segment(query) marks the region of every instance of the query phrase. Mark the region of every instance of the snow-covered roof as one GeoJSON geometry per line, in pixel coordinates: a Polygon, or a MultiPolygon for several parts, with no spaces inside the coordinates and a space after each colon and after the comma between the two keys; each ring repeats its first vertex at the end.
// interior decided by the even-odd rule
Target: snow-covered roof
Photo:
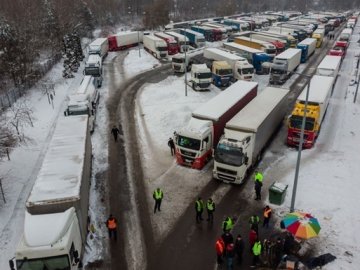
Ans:
{"type": "Polygon", "coordinates": [[[189,38],[182,34],[172,31],[166,31],[166,33],[180,40],[181,41],[189,41],[189,38]]]}
{"type": "Polygon", "coordinates": [[[194,31],[190,29],[183,29],[184,31],[192,34],[201,38],[204,38],[204,35],[198,32],[194,31]]]}
{"type": "Polygon", "coordinates": [[[340,64],[342,57],[340,56],[336,56],[326,55],[320,63],[317,68],[318,69],[336,69],[340,64]]]}
{"type": "Polygon", "coordinates": [[[188,133],[192,135],[189,136],[194,136],[194,134],[198,136],[200,140],[200,138],[202,138],[204,133],[208,132],[210,125],[211,127],[211,122],[207,120],[203,120],[192,117],[189,122],[187,126],[181,131],[181,135],[186,136],[187,136],[188,133]]]}
{"type": "Polygon", "coordinates": [[[237,130],[244,130],[249,131],[256,132],[258,128],[270,113],[283,98],[288,94],[289,90],[281,88],[267,87],[256,97],[249,103],[226,124],[226,128],[237,130]]]}
{"type": "Polygon", "coordinates": [[[107,43],[108,42],[107,38],[97,38],[97,39],[92,42],[91,42],[89,46],[91,47],[92,46],[100,46],[104,43],[107,43]]]}
{"type": "Polygon", "coordinates": [[[225,48],[227,45],[229,49],[229,47],[236,49],[242,50],[250,53],[265,53],[262,51],[257,49],[242,45],[232,42],[226,42],[228,43],[224,43],[225,48]]]}
{"type": "Polygon", "coordinates": [[[312,43],[316,43],[317,40],[314,38],[307,38],[305,39],[299,43],[297,44],[300,45],[311,45],[312,43]]]}
{"type": "Polygon", "coordinates": [[[269,42],[261,40],[256,39],[243,36],[239,36],[234,38],[236,39],[234,40],[238,39],[238,40],[240,39],[260,44],[264,46],[266,46],[270,48],[272,48],[275,46],[273,45],[269,42]]]}
{"type": "MultiPolygon", "coordinates": [[[[334,77],[326,76],[314,75],[310,82],[310,88],[309,92],[308,101],[319,103],[323,103],[331,90],[332,90],[333,85],[334,81],[334,77]]],[[[300,95],[299,94],[298,100],[305,101],[306,97],[307,87],[309,86],[306,86],[300,95]]]]}
{"type": "Polygon", "coordinates": [[[230,108],[250,92],[253,88],[257,87],[258,83],[256,82],[251,82],[239,80],[235,83],[219,94],[215,97],[210,100],[192,113],[192,116],[201,119],[205,119],[214,121],[218,121],[221,116],[230,108]]]}
{"type": "Polygon", "coordinates": [[[97,54],[90,54],[88,57],[87,61],[85,62],[88,63],[102,63],[102,61],[101,57],[97,54]]]}
{"type": "Polygon", "coordinates": [[[78,89],[76,92],[76,94],[85,94],[87,90],[88,87],[92,81],[92,76],[90,75],[86,75],[88,76],[84,76],[83,80],[82,80],[78,89]]]}
{"type": "Polygon", "coordinates": [[[116,35],[110,35],[113,36],[120,37],[135,36],[137,37],[139,33],[140,34],[142,35],[143,32],[141,31],[130,31],[128,32],[121,32],[114,34],[116,35]]]}
{"type": "Polygon", "coordinates": [[[60,117],[58,121],[51,141],[34,185],[27,201],[27,206],[45,204],[49,201],[65,200],[71,198],[78,198],[79,196],[83,171],[86,146],[86,141],[88,122],[88,116],[82,115],[80,116],[60,117]]]}
{"type": "Polygon", "coordinates": [[[72,217],[75,213],[75,208],[72,207],[64,212],[60,213],[49,214],[39,215],[32,215],[26,211],[25,213],[24,232],[24,239],[27,246],[33,247],[37,247],[55,244],[65,233],[68,229],[72,221],[72,217]]]}
{"type": "Polygon", "coordinates": [[[275,59],[289,59],[293,57],[293,56],[297,54],[301,54],[301,49],[289,48],[288,49],[276,56],[275,59]]]}
{"type": "MultiPolygon", "coordinates": [[[[247,60],[245,58],[229,52],[216,48],[208,48],[204,49],[204,57],[211,58],[213,58],[212,55],[218,55],[222,57],[223,59],[221,60],[229,59],[227,60],[238,61],[243,61],[247,60]]],[[[219,59],[214,59],[217,60],[219,59]]]]}

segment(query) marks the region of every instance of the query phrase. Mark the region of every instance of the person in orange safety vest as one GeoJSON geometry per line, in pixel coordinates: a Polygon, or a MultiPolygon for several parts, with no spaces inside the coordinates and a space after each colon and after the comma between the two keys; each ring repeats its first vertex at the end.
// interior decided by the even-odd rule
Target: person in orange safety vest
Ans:
{"type": "Polygon", "coordinates": [[[263,215],[264,215],[263,227],[269,228],[269,222],[271,217],[272,211],[272,209],[268,206],[267,205],[264,209],[263,215]]]}
{"type": "Polygon", "coordinates": [[[116,242],[117,238],[117,222],[116,217],[115,219],[111,213],[106,223],[108,230],[110,240],[113,237],[116,242]]]}
{"type": "Polygon", "coordinates": [[[223,263],[223,259],[225,248],[225,244],[222,238],[220,236],[216,242],[215,246],[217,257],[217,264],[220,265],[223,263]]]}

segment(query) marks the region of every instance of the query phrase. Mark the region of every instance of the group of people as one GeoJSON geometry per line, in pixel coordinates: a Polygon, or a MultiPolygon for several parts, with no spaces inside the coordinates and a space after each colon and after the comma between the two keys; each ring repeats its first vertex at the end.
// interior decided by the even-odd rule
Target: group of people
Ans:
{"type": "Polygon", "coordinates": [[[201,223],[202,219],[203,221],[202,215],[205,208],[206,206],[207,214],[207,221],[211,223],[212,224],[214,219],[215,203],[211,198],[208,199],[205,205],[201,197],[197,197],[199,198],[195,201],[196,224],[197,223],[201,223]]]}

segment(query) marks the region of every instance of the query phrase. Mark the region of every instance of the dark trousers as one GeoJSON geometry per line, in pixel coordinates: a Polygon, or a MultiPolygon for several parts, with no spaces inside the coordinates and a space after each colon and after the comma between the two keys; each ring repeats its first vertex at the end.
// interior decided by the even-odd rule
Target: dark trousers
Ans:
{"type": "Polygon", "coordinates": [[[175,148],[174,147],[170,147],[172,157],[175,153],[175,148]]]}
{"type": "Polygon", "coordinates": [[[260,263],[260,260],[259,255],[253,255],[252,265],[255,266],[260,263]]]}
{"type": "Polygon", "coordinates": [[[207,211],[208,215],[207,221],[211,221],[209,222],[213,223],[213,212],[215,211],[208,211],[210,210],[207,211]]]}
{"type": "Polygon", "coordinates": [[[113,133],[114,139],[116,143],[117,140],[117,133],[113,133]]]}
{"type": "Polygon", "coordinates": [[[154,213],[156,213],[156,210],[161,211],[160,209],[161,205],[161,201],[162,201],[160,198],[159,200],[155,200],[154,213]]]}
{"type": "Polygon", "coordinates": [[[114,229],[108,229],[109,238],[111,239],[113,237],[116,242],[117,238],[117,232],[116,228],[114,229]]]}
{"type": "Polygon", "coordinates": [[[269,228],[269,224],[270,218],[264,218],[263,225],[263,227],[269,228]]]}
{"type": "Polygon", "coordinates": [[[261,200],[261,188],[256,188],[255,191],[256,196],[255,200],[261,200]]]}
{"type": "Polygon", "coordinates": [[[199,223],[203,220],[202,215],[202,211],[196,211],[196,222],[199,223]]]}
{"type": "Polygon", "coordinates": [[[223,263],[223,258],[222,257],[224,256],[220,255],[217,255],[217,264],[220,265],[223,263]]]}
{"type": "Polygon", "coordinates": [[[242,257],[243,255],[243,251],[238,251],[237,253],[236,251],[237,258],[237,262],[239,265],[242,264],[242,259],[243,261],[242,257]]]}

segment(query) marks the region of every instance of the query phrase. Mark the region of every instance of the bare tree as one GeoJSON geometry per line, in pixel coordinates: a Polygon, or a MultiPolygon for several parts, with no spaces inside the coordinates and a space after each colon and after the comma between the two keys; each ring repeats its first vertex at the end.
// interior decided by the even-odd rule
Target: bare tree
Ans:
{"type": "Polygon", "coordinates": [[[34,127],[32,117],[33,112],[25,98],[24,100],[20,100],[13,105],[9,110],[8,122],[10,126],[12,126],[15,130],[17,135],[20,142],[24,140],[25,136],[24,137],[23,131],[25,127],[29,126],[34,127]]]}

